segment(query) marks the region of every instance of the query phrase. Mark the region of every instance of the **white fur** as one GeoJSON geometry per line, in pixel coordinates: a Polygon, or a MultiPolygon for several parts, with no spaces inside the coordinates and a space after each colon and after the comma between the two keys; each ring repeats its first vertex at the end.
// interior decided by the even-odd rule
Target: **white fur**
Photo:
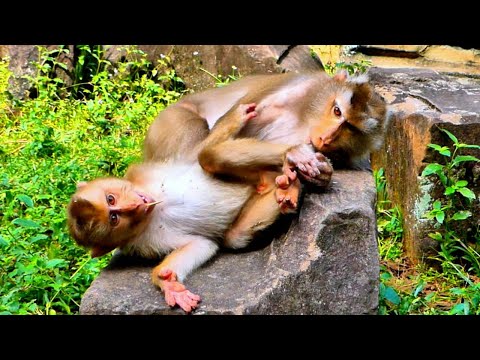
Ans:
{"type": "Polygon", "coordinates": [[[356,84],[361,84],[366,83],[370,80],[369,79],[367,74],[360,74],[362,75],[358,75],[351,77],[348,78],[347,81],[348,82],[356,84]]]}
{"type": "Polygon", "coordinates": [[[197,163],[192,165],[178,164],[171,162],[154,168],[148,176],[157,180],[155,184],[146,189],[157,201],[163,201],[156,205],[151,215],[151,220],[145,231],[126,248],[126,252],[134,252],[146,257],[155,257],[159,254],[165,254],[194,241],[211,241],[206,238],[212,239],[223,236],[228,227],[233,221],[253,190],[252,185],[238,185],[234,187],[224,182],[215,179],[206,174],[197,163]]]}

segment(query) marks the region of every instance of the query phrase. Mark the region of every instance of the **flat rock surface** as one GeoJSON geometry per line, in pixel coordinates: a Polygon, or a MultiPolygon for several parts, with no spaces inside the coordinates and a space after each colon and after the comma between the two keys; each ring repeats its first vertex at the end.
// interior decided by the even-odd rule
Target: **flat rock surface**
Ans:
{"type": "MultiPolygon", "coordinates": [[[[307,193],[298,217],[294,216],[282,218],[272,232],[263,237],[250,249],[239,252],[222,252],[187,278],[185,283],[188,288],[202,297],[202,302],[194,314],[375,314],[378,306],[378,282],[379,268],[376,235],[376,222],[374,209],[375,189],[372,174],[368,172],[344,170],[335,172],[330,188],[321,193],[307,193]]],[[[80,314],[183,314],[183,310],[167,306],[161,292],[150,283],[150,271],[157,262],[116,254],[107,268],[103,270],[84,295],[80,308],[80,314]]]]}

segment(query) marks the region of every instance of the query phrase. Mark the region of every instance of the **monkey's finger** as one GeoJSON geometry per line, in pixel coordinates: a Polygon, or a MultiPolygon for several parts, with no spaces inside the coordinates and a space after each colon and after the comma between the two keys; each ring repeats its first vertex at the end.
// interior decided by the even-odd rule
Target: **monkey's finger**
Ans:
{"type": "Polygon", "coordinates": [[[175,297],[171,291],[165,291],[165,300],[168,305],[172,307],[176,305],[175,297]]]}
{"type": "Polygon", "coordinates": [[[201,301],[201,300],[200,296],[192,293],[188,290],[186,290],[185,294],[191,299],[197,301],[201,301]]]}
{"type": "Polygon", "coordinates": [[[285,175],[287,176],[290,181],[295,181],[295,180],[297,177],[297,173],[294,169],[293,171],[289,166],[284,166],[283,170],[285,175]]]}
{"type": "Polygon", "coordinates": [[[185,301],[181,298],[178,298],[177,300],[177,304],[186,312],[188,313],[192,311],[192,309],[190,305],[185,301]]]}
{"type": "Polygon", "coordinates": [[[247,114],[255,110],[257,105],[255,104],[257,103],[249,103],[251,104],[246,104],[246,112],[247,114]]]}

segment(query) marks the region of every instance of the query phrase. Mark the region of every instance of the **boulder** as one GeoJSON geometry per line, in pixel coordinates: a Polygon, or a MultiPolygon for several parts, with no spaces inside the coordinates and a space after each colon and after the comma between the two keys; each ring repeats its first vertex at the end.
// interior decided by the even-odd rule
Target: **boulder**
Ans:
{"type": "MultiPolygon", "coordinates": [[[[409,258],[415,262],[428,259],[428,255],[434,255],[439,244],[428,236],[433,224],[422,216],[431,206],[436,197],[441,196],[437,186],[419,177],[427,163],[442,162],[442,157],[426,146],[430,143],[452,146],[451,140],[439,129],[443,128],[453,133],[462,143],[480,145],[480,79],[471,76],[449,75],[426,69],[393,69],[371,68],[370,77],[377,89],[389,102],[393,112],[383,148],[372,155],[372,165],[374,169],[384,168],[388,193],[392,202],[400,207],[404,220],[404,244],[409,258]]],[[[475,192],[478,198],[480,193],[479,164],[463,163],[466,178],[469,182],[469,188],[475,192]]],[[[477,199],[473,204],[473,216],[464,221],[464,225],[470,232],[479,227],[480,211],[480,204],[477,199]]],[[[480,151],[476,149],[463,149],[462,154],[480,157],[480,151]]]]}
{"type": "MultiPolygon", "coordinates": [[[[229,75],[242,76],[253,74],[278,73],[286,71],[323,71],[323,66],[319,58],[311,52],[309,47],[305,45],[138,45],[138,48],[147,54],[147,59],[155,66],[162,55],[170,58],[176,73],[184,82],[187,88],[198,91],[214,87],[216,83],[215,77],[221,76],[224,81],[229,75]]],[[[105,57],[114,63],[127,55],[119,46],[108,46],[105,57]]]]}
{"type": "MultiPolygon", "coordinates": [[[[285,217],[247,251],[223,251],[187,278],[185,283],[188,288],[202,297],[202,301],[194,314],[377,314],[379,263],[376,236],[375,202],[376,196],[374,183],[371,172],[340,170],[334,173],[331,186],[324,192],[306,194],[298,216],[285,217]]],[[[167,306],[161,292],[151,283],[150,276],[152,268],[158,262],[130,257],[116,253],[109,264],[92,283],[82,298],[80,309],[80,314],[184,314],[181,309],[167,306]]]]}
{"type": "Polygon", "coordinates": [[[422,68],[445,72],[475,75],[480,75],[480,49],[470,48],[463,48],[458,46],[440,45],[349,45],[343,47],[342,52],[348,55],[343,57],[344,61],[352,62],[359,60],[370,60],[373,66],[387,68],[422,68]]]}
{"type": "MultiPolygon", "coordinates": [[[[0,48],[0,58],[9,58],[9,68],[12,74],[9,80],[9,92],[17,98],[21,99],[36,94],[36,89],[33,88],[33,84],[23,76],[34,76],[38,70],[32,62],[38,62],[39,58],[39,52],[37,46],[33,45],[2,45],[0,48]]],[[[56,76],[64,81],[65,86],[70,86],[73,82],[73,77],[72,72],[74,68],[74,45],[68,45],[69,53],[67,54],[63,52],[56,56],[56,60],[67,65],[66,69],[57,66],[54,70],[56,76]]],[[[58,48],[58,45],[41,45],[47,48],[48,51],[52,51],[58,48]]]]}

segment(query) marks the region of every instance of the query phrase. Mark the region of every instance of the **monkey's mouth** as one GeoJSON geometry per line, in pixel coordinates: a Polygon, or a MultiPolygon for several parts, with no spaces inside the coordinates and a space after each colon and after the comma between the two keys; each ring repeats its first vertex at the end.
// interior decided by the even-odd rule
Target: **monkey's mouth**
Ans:
{"type": "Polygon", "coordinates": [[[151,212],[154,208],[157,203],[160,203],[156,201],[155,200],[155,199],[150,196],[149,195],[137,192],[136,192],[145,205],[145,209],[144,210],[145,214],[147,214],[151,212]]]}

